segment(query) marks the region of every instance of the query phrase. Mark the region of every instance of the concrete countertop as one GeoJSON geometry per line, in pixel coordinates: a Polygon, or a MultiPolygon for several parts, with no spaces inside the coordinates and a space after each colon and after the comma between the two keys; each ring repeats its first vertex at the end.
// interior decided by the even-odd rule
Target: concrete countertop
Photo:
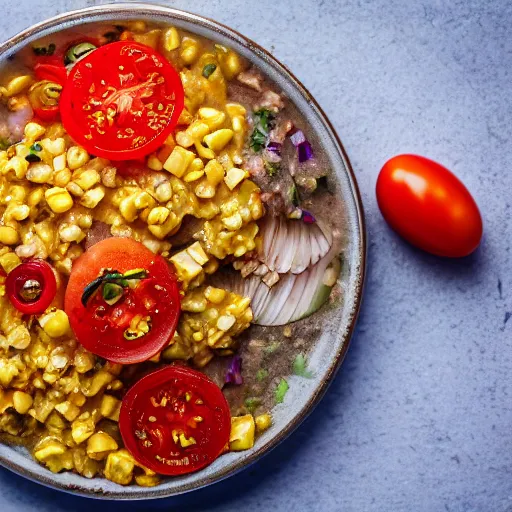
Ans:
{"type": "MultiPolygon", "coordinates": [[[[506,0],[451,0],[387,0],[255,0],[176,0],[168,5],[203,14],[229,25],[268,48],[300,78],[318,100],[338,130],[353,165],[364,200],[369,232],[369,270],[364,304],[352,345],[341,371],[323,401],[307,421],[289,440],[247,471],[213,487],[172,500],[118,504],[94,502],[41,487],[0,469],[0,510],[52,512],[90,510],[178,510],[327,512],[331,511],[512,512],[512,409],[511,404],[512,322],[507,323],[512,307],[510,192],[512,188],[512,91],[512,4],[506,0]],[[414,250],[391,232],[380,216],[373,193],[379,167],[392,155],[405,152],[419,153],[445,164],[463,180],[481,207],[485,228],[484,242],[476,254],[462,261],[445,261],[414,250]]],[[[0,24],[2,40],[35,22],[63,11],[107,2],[88,0],[4,0],[0,24]]]]}

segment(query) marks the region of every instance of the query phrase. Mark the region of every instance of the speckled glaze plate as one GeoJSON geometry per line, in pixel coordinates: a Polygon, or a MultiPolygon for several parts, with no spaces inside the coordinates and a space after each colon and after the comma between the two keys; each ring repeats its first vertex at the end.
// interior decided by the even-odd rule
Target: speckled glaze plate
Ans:
{"type": "Polygon", "coordinates": [[[337,188],[345,204],[344,224],[345,238],[341,281],[343,300],[339,307],[329,313],[321,335],[309,357],[309,364],[314,373],[313,379],[289,378],[290,388],[285,401],[273,409],[274,425],[258,439],[252,450],[224,455],[204,470],[181,477],[168,479],[156,487],[148,488],[134,486],[124,487],[101,478],[89,480],[74,473],[54,474],[42,467],[22,448],[0,444],[0,463],[5,467],[29,479],[57,489],[85,496],[106,499],[142,499],[168,497],[200,488],[228,477],[245,468],[267,453],[297,428],[320,400],[344,359],[355,324],[362,297],[366,256],[366,237],[362,204],[353,171],[340,141],[327,117],[302,84],[280,63],[269,53],[247,38],[227,27],[200,16],[156,5],[130,3],[106,5],[66,13],[33,26],[5,42],[0,48],[0,64],[25,45],[43,36],[85,23],[119,20],[142,19],[168,23],[188,31],[196,33],[230,47],[260,68],[299,109],[316,133],[337,177],[337,188]]]}

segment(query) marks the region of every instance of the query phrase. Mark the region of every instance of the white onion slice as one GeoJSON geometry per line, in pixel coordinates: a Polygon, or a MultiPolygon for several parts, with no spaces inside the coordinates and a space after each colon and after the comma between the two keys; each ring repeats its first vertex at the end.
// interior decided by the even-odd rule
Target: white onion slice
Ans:
{"type": "Polygon", "coordinates": [[[263,238],[260,251],[257,258],[268,267],[270,271],[275,271],[281,274],[291,273],[296,274],[302,273],[310,266],[315,264],[329,252],[333,242],[333,235],[331,230],[326,226],[320,223],[308,224],[304,223],[299,220],[290,220],[283,217],[275,217],[269,216],[262,222],[260,232],[263,238]]]}

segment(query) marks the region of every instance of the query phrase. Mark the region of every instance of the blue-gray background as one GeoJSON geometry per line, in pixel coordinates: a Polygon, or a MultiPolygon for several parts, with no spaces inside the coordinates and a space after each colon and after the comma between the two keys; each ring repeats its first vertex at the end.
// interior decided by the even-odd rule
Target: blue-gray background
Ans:
{"type": "MultiPolygon", "coordinates": [[[[352,345],[342,369],[320,406],[291,438],[252,468],[225,482],[184,497],[156,502],[112,504],[72,497],[41,487],[0,469],[0,508],[3,512],[33,510],[44,512],[94,510],[189,510],[328,512],[332,511],[499,512],[512,511],[512,340],[512,321],[506,323],[512,309],[512,279],[509,242],[512,236],[510,219],[512,103],[512,3],[508,0],[346,0],[178,0],[167,4],[202,14],[234,27],[267,48],[302,80],[326,111],[341,136],[359,181],[367,216],[369,239],[369,269],[364,305],[352,345]],[[390,231],[380,216],[374,195],[376,176],[385,159],[402,152],[421,153],[453,169],[474,195],[483,213],[485,232],[482,248],[464,261],[444,261],[413,250],[390,231]]],[[[63,11],[107,2],[88,0],[2,0],[1,40],[35,22],[63,11]]]]}

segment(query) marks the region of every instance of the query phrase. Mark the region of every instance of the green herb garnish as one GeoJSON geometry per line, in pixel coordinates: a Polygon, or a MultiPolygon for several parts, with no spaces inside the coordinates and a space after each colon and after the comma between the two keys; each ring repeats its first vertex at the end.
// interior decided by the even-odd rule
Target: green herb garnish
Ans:
{"type": "Polygon", "coordinates": [[[36,56],[52,56],[54,53],[56,49],[56,44],[52,43],[47,46],[49,47],[33,47],[33,51],[36,56]]]}
{"type": "Polygon", "coordinates": [[[42,161],[39,155],[36,154],[41,151],[42,151],[42,147],[39,143],[35,143],[29,148],[30,154],[26,155],[25,160],[31,163],[34,163],[42,161]]]}
{"type": "Polygon", "coordinates": [[[262,109],[254,113],[254,129],[250,139],[250,146],[253,151],[257,152],[261,151],[266,144],[268,135],[272,126],[274,118],[274,114],[268,109],[262,109]]]}
{"type": "Polygon", "coordinates": [[[261,404],[261,399],[256,397],[250,397],[245,400],[245,406],[248,410],[250,413],[254,412],[257,407],[261,404]]]}
{"type": "Polygon", "coordinates": [[[280,344],[278,341],[273,341],[272,343],[263,349],[264,353],[267,354],[271,354],[273,353],[279,348],[280,344]]]}
{"type": "Polygon", "coordinates": [[[112,305],[119,301],[123,295],[124,291],[123,287],[117,284],[108,282],[104,283],[102,292],[103,298],[107,304],[112,305]]]}
{"type": "Polygon", "coordinates": [[[259,369],[256,374],[256,379],[260,382],[261,382],[267,378],[269,374],[268,370],[261,368],[263,369],[259,369]]]}
{"type": "Polygon", "coordinates": [[[215,64],[211,63],[204,66],[202,72],[202,76],[206,78],[207,79],[214,73],[217,68],[217,67],[215,64]]]}
{"type": "Polygon", "coordinates": [[[293,206],[298,207],[300,204],[300,198],[297,186],[294,184],[290,187],[289,192],[289,196],[290,200],[293,205],[293,206]]]}
{"type": "Polygon", "coordinates": [[[303,353],[299,353],[293,362],[292,368],[295,375],[310,379],[310,378],[314,377],[313,376],[312,372],[307,369],[307,358],[303,353]]]}
{"type": "Polygon", "coordinates": [[[270,177],[273,177],[279,173],[280,169],[280,163],[278,162],[270,162],[266,160],[264,162],[265,169],[270,177]]]}
{"type": "Polygon", "coordinates": [[[275,390],[275,402],[278,403],[283,403],[285,396],[289,389],[289,385],[287,381],[283,378],[282,377],[278,385],[275,390]]]}

